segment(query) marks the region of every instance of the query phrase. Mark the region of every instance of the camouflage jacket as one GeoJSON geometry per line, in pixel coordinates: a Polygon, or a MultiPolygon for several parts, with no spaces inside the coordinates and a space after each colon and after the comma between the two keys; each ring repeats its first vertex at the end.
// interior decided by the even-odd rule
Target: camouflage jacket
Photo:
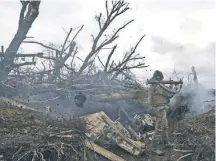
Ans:
{"type": "Polygon", "coordinates": [[[170,90],[171,89],[167,89],[169,88],[161,84],[154,84],[156,85],[151,85],[149,91],[149,96],[148,96],[150,100],[149,99],[149,103],[153,106],[160,106],[168,104],[170,99],[175,95],[175,92],[170,90]]]}

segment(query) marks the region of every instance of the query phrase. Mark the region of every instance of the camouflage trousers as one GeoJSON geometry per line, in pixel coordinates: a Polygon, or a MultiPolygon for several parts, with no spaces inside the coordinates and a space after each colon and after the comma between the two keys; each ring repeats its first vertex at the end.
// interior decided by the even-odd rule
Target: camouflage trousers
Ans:
{"type": "Polygon", "coordinates": [[[156,117],[155,132],[152,138],[152,144],[153,148],[156,148],[158,145],[158,143],[162,143],[164,145],[169,144],[168,129],[167,111],[167,110],[169,107],[165,105],[162,106],[159,106],[153,107],[153,109],[156,115],[156,117]]]}

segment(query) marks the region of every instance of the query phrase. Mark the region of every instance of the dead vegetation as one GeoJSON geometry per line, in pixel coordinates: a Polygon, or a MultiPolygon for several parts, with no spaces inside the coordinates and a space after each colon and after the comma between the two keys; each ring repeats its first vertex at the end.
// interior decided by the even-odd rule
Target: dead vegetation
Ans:
{"type": "Polygon", "coordinates": [[[211,160],[213,161],[215,157],[215,109],[211,110],[206,113],[190,118],[185,119],[177,123],[176,127],[173,132],[174,136],[173,137],[173,145],[174,143],[173,151],[175,155],[173,159],[177,159],[177,157],[183,157],[184,155],[185,159],[183,160],[195,160],[193,161],[202,160],[211,160]]]}
{"type": "MultiPolygon", "coordinates": [[[[105,13],[99,13],[95,18],[98,31],[96,35],[91,35],[92,39],[92,47],[84,60],[79,58],[79,47],[77,44],[79,34],[85,26],[74,29],[72,28],[68,31],[65,39],[61,46],[55,45],[49,45],[33,40],[29,40],[27,34],[30,28],[39,14],[40,1],[21,1],[20,19],[17,32],[6,50],[1,46],[0,59],[0,96],[0,160],[25,161],[40,161],[99,160],[150,160],[154,161],[161,160],[177,160],[210,161],[214,159],[214,139],[215,111],[212,110],[207,113],[193,117],[184,119],[180,121],[172,119],[185,112],[176,110],[170,118],[170,130],[173,146],[171,149],[167,150],[165,156],[153,156],[150,151],[151,134],[153,127],[141,131],[134,123],[134,116],[140,113],[151,113],[149,105],[145,103],[148,94],[145,86],[137,80],[131,69],[144,68],[149,67],[145,63],[145,57],[135,52],[145,37],[144,34],[125,54],[121,61],[115,61],[112,57],[115,53],[118,46],[116,42],[122,30],[126,30],[127,26],[131,24],[135,20],[130,20],[109,33],[108,32],[114,22],[120,19],[124,13],[129,12],[130,8],[130,4],[122,0],[117,1],[106,1],[105,6],[105,13]],[[79,116],[85,116],[89,117],[102,111],[108,116],[106,124],[102,122],[97,127],[104,125],[106,131],[102,133],[98,133],[97,139],[91,139],[87,134],[91,133],[93,127],[89,130],[89,122],[79,116]],[[22,43],[33,44],[42,46],[46,50],[36,53],[19,53],[19,48],[22,43]],[[85,93],[87,100],[83,108],[76,107],[74,101],[74,96],[79,92],[85,93]],[[100,58],[102,51],[107,51],[108,55],[105,63],[100,58]],[[96,62],[101,64],[102,68],[97,67],[96,62]],[[82,63],[79,68],[78,61],[82,63]]],[[[194,75],[194,82],[198,84],[195,68],[192,68],[194,75]]],[[[176,82],[168,80],[168,82],[174,85],[176,82]]],[[[176,109],[181,105],[175,104],[176,109]]],[[[92,117],[95,123],[96,117],[92,117]]]]}
{"type": "Polygon", "coordinates": [[[24,160],[30,160],[28,161],[37,160],[83,160],[83,153],[79,153],[84,151],[83,147],[85,138],[85,123],[81,120],[75,118],[69,122],[64,121],[54,120],[41,113],[35,111],[24,109],[15,108],[1,103],[0,118],[0,137],[0,155],[4,157],[0,159],[17,161],[24,160]],[[72,137],[69,136],[72,135],[72,137]]]}

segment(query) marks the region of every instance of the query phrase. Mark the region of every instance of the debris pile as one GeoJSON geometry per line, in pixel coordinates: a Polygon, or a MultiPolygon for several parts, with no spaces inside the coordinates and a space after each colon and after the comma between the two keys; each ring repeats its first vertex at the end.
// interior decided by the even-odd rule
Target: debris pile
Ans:
{"type": "Polygon", "coordinates": [[[173,153],[175,154],[171,160],[175,160],[179,158],[177,157],[185,158],[185,160],[193,160],[206,161],[208,160],[213,161],[215,158],[215,109],[214,109],[207,112],[206,113],[182,120],[176,124],[175,123],[176,127],[172,130],[173,136],[173,153]]]}
{"type": "MultiPolygon", "coordinates": [[[[88,84],[85,91],[79,92],[82,88],[82,84],[78,89],[78,93],[74,88],[70,89],[66,88],[50,88],[49,92],[56,94],[55,99],[50,99],[36,103],[45,107],[40,108],[36,107],[29,96],[28,101],[24,101],[20,97],[18,102],[13,99],[2,97],[0,98],[1,106],[0,114],[1,128],[1,151],[0,155],[4,158],[13,158],[13,160],[23,160],[30,158],[38,157],[39,160],[43,158],[46,159],[55,157],[51,160],[104,160],[105,158],[112,161],[117,160],[140,160],[150,158],[154,160],[165,159],[178,160],[182,157],[189,158],[197,158],[197,160],[204,160],[208,157],[210,161],[214,156],[214,118],[215,114],[213,109],[205,114],[190,118],[188,119],[186,115],[180,119],[173,119],[181,114],[185,115],[185,112],[176,113],[176,108],[172,108],[168,111],[169,129],[169,133],[172,145],[170,149],[164,149],[165,153],[161,156],[155,155],[151,152],[151,144],[155,130],[157,116],[152,110],[151,104],[148,103],[148,89],[146,88],[132,90],[114,81],[116,83],[113,88],[112,81],[107,82],[104,86],[98,81],[97,90],[87,90],[95,86],[95,81],[92,76],[92,84],[88,84]],[[64,92],[65,100],[70,100],[69,97],[75,97],[75,100],[71,101],[66,105],[59,103],[64,92]],[[81,106],[76,103],[81,95],[84,99],[81,106]],[[51,104],[57,100],[59,107],[54,108],[51,104]],[[116,93],[116,87],[121,88],[121,92],[116,93]],[[68,113],[61,112],[66,109],[71,109],[68,113]],[[205,147],[206,152],[201,149],[205,147]]],[[[40,97],[40,92],[46,93],[46,88],[32,88],[28,90],[35,94],[36,90],[40,97]]],[[[181,103],[175,106],[181,109],[183,100],[181,103]]],[[[150,80],[148,83],[156,84],[158,83],[150,80]]],[[[174,84],[180,82],[171,81],[170,83],[174,84]]],[[[154,101],[158,102],[165,101],[155,99],[154,101]]],[[[164,145],[158,144],[159,148],[164,145]]],[[[89,77],[86,81],[90,82],[89,77]]],[[[162,85],[165,82],[161,81],[162,85]]]]}
{"type": "Polygon", "coordinates": [[[133,155],[140,155],[144,152],[145,146],[145,144],[143,142],[137,141],[132,140],[131,134],[129,133],[127,129],[122,126],[118,121],[113,122],[104,112],[98,112],[100,113],[91,114],[87,116],[86,115],[87,123],[87,128],[91,129],[91,132],[86,135],[94,141],[102,142],[106,141],[108,142],[104,144],[109,144],[113,143],[120,147],[128,152],[133,155]]]}
{"type": "Polygon", "coordinates": [[[58,120],[54,120],[47,116],[42,113],[30,109],[22,108],[26,105],[20,106],[15,106],[14,101],[13,103],[7,102],[1,102],[0,107],[0,161],[10,160],[14,161],[35,160],[53,160],[51,161],[63,160],[67,161],[72,160],[83,160],[83,148],[85,137],[85,123],[79,119],[75,119],[70,121],[70,122],[58,120]]]}

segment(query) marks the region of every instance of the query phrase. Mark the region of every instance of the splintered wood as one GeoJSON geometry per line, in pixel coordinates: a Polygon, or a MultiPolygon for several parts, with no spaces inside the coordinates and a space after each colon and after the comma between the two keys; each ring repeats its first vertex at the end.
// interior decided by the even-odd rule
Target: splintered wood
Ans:
{"type": "Polygon", "coordinates": [[[94,151],[103,156],[112,161],[127,161],[117,155],[103,148],[91,141],[86,141],[85,144],[86,147],[94,151]]]}
{"type": "Polygon", "coordinates": [[[86,119],[87,123],[87,127],[88,131],[86,134],[91,140],[95,141],[101,138],[104,138],[101,136],[105,136],[108,139],[114,141],[117,146],[131,154],[137,156],[143,154],[144,150],[145,150],[145,146],[144,142],[136,141],[132,139],[130,133],[117,121],[113,122],[103,111],[96,113],[85,116],[83,117],[86,119]]]}

